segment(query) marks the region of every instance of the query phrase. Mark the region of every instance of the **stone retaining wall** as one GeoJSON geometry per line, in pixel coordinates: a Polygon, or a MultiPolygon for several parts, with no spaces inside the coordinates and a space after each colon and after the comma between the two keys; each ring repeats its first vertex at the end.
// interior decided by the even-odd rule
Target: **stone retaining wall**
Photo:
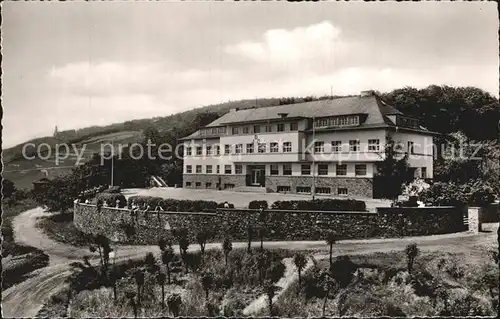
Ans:
{"type": "MultiPolygon", "coordinates": [[[[323,231],[334,230],[342,239],[373,238],[380,238],[450,233],[466,230],[463,220],[463,212],[453,207],[427,207],[425,208],[378,208],[377,213],[365,212],[329,212],[307,211],[267,211],[264,224],[265,228],[264,240],[323,240],[323,231]]],[[[84,204],[76,204],[74,212],[74,222],[76,227],[86,233],[96,234],[101,233],[115,241],[142,244],[156,244],[160,238],[170,236],[172,229],[187,228],[193,244],[195,243],[195,234],[200,229],[210,229],[214,235],[212,241],[219,241],[225,236],[229,236],[235,241],[247,241],[247,225],[253,225],[253,241],[259,241],[258,230],[260,223],[259,211],[244,209],[219,209],[217,213],[151,212],[134,215],[130,210],[104,207],[98,212],[96,206],[84,204]],[[126,229],[133,229],[135,234],[128,236],[126,229]]]]}

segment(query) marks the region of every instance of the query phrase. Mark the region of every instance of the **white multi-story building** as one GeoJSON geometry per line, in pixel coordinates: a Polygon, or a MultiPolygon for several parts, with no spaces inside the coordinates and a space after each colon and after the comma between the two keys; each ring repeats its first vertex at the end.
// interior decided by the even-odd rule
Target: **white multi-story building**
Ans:
{"type": "Polygon", "coordinates": [[[360,96],[348,97],[269,107],[240,110],[234,109],[191,135],[183,138],[184,158],[183,183],[186,188],[228,189],[254,186],[264,187],[269,191],[297,193],[308,193],[373,197],[373,179],[377,171],[377,163],[384,160],[386,143],[390,137],[396,144],[398,154],[408,154],[408,162],[416,177],[431,179],[433,175],[433,133],[420,126],[417,119],[406,116],[385,102],[372,91],[364,91],[360,96]]]}

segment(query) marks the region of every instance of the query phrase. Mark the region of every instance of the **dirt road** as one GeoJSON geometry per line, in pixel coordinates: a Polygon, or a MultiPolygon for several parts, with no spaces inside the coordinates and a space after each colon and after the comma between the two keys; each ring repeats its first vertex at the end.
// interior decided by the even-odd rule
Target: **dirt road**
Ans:
{"type": "MultiPolygon", "coordinates": [[[[22,213],[13,220],[14,237],[17,242],[36,247],[45,251],[50,256],[50,263],[48,267],[34,272],[31,278],[4,291],[2,301],[3,317],[34,317],[48,299],[55,293],[64,287],[66,279],[71,272],[70,263],[92,254],[85,249],[72,246],[57,242],[49,238],[40,230],[36,226],[37,218],[49,215],[40,208],[36,208],[22,213]]],[[[484,227],[486,232],[475,235],[466,233],[395,239],[351,240],[341,241],[335,245],[336,254],[358,254],[382,251],[401,250],[410,242],[416,242],[423,251],[444,250],[451,252],[468,252],[479,246],[496,245],[496,230],[498,225],[489,224],[484,227]]],[[[264,242],[264,248],[283,248],[297,250],[327,250],[326,244],[322,241],[293,241],[289,242],[264,242]]],[[[159,248],[155,246],[119,246],[117,252],[117,261],[132,258],[142,258],[148,252],[159,254],[159,248]]],[[[221,248],[221,244],[207,244],[207,249],[221,248]]],[[[246,243],[233,243],[234,248],[246,248],[246,243]]],[[[199,249],[198,245],[190,245],[189,251],[194,251],[199,249]]],[[[255,247],[260,246],[260,243],[254,242],[255,247]]],[[[178,251],[178,247],[174,246],[174,250],[178,251]]]]}

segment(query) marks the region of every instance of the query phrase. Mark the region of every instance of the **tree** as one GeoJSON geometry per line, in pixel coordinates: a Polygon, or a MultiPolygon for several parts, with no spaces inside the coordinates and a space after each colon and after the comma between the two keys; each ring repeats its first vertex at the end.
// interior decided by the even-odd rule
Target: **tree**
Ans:
{"type": "Polygon", "coordinates": [[[333,231],[327,231],[325,234],[324,238],[326,242],[329,246],[329,257],[330,267],[332,266],[333,260],[332,261],[333,253],[333,246],[336,242],[338,238],[337,234],[333,231]]]}
{"type": "Polygon", "coordinates": [[[126,297],[129,301],[129,303],[133,309],[134,314],[134,318],[137,319],[138,315],[137,303],[136,303],[134,299],[135,297],[135,293],[132,291],[126,291],[125,293],[126,297]]]}
{"type": "Polygon", "coordinates": [[[205,248],[207,242],[210,237],[210,233],[209,230],[205,229],[200,229],[196,234],[196,240],[200,247],[200,249],[202,261],[204,260],[204,256],[205,248]]]}
{"type": "Polygon", "coordinates": [[[145,280],[145,276],[144,272],[140,269],[137,269],[134,274],[134,278],[137,286],[137,301],[140,306],[141,300],[141,296],[143,291],[145,280]]]}
{"type": "Polygon", "coordinates": [[[175,317],[179,316],[180,309],[182,304],[182,300],[180,295],[175,293],[170,295],[169,296],[167,299],[167,304],[171,313],[175,317]]]}
{"type": "Polygon", "coordinates": [[[278,289],[277,285],[276,287],[272,282],[267,282],[264,287],[264,290],[268,298],[268,302],[269,312],[270,316],[273,316],[273,299],[278,289]]]}
{"type": "Polygon", "coordinates": [[[208,302],[209,292],[212,287],[214,283],[214,277],[212,273],[210,272],[204,272],[201,277],[201,280],[202,286],[205,292],[206,301],[208,302]]]}
{"type": "Polygon", "coordinates": [[[153,254],[153,253],[150,252],[146,254],[145,261],[145,265],[146,269],[149,273],[153,273],[157,271],[158,269],[158,268],[156,264],[156,260],[153,254]]]}
{"type": "Polygon", "coordinates": [[[271,281],[273,283],[277,283],[283,276],[285,272],[286,268],[282,261],[278,261],[280,262],[274,262],[267,268],[266,273],[266,279],[271,281]]]}
{"type": "Polygon", "coordinates": [[[296,253],[293,260],[294,260],[294,264],[297,269],[298,273],[298,276],[299,286],[300,288],[301,282],[301,273],[307,264],[307,262],[306,258],[303,253],[297,252],[299,253],[296,253]]]}
{"type": "Polygon", "coordinates": [[[162,263],[166,266],[168,284],[172,283],[171,282],[170,269],[170,264],[173,260],[175,255],[173,250],[172,247],[168,246],[162,251],[162,263]]]}
{"type": "Polygon", "coordinates": [[[100,261],[102,269],[102,274],[106,274],[109,267],[109,256],[112,249],[110,245],[110,240],[105,236],[101,234],[97,234],[99,235],[91,236],[91,243],[89,247],[90,252],[94,253],[94,252],[98,251],[100,257],[100,261]]]}
{"type": "Polygon", "coordinates": [[[397,145],[388,133],[386,137],[385,152],[384,150],[385,155],[384,159],[376,163],[376,172],[374,180],[374,197],[395,198],[401,194],[402,185],[409,183],[413,180],[412,170],[410,168],[408,164],[408,154],[402,155],[401,151],[397,150],[397,145]]]}
{"type": "Polygon", "coordinates": [[[7,179],[3,179],[2,182],[2,193],[5,199],[6,198],[10,198],[17,190],[14,184],[11,180],[7,179]]]}
{"type": "Polygon", "coordinates": [[[163,310],[165,306],[165,288],[166,276],[164,272],[160,271],[157,275],[157,280],[160,286],[161,286],[162,298],[161,305],[163,310]]]}
{"type": "Polygon", "coordinates": [[[414,243],[410,243],[412,244],[408,244],[405,250],[405,252],[407,259],[407,264],[408,272],[411,274],[413,267],[414,261],[417,255],[419,254],[419,250],[416,244],[414,243]]]}
{"type": "Polygon", "coordinates": [[[263,240],[266,233],[266,225],[267,217],[268,215],[266,209],[265,211],[263,207],[260,208],[259,217],[259,234],[261,245],[261,250],[263,250],[263,240]]]}
{"type": "Polygon", "coordinates": [[[249,223],[247,226],[247,252],[250,253],[251,251],[251,245],[253,232],[253,228],[251,224],[249,223]]]}
{"type": "Polygon", "coordinates": [[[322,287],[324,294],[324,298],[322,310],[322,316],[325,317],[326,307],[327,301],[329,297],[330,293],[331,290],[334,289],[335,285],[335,281],[328,271],[326,271],[321,274],[321,276],[323,279],[321,282],[322,287]]]}
{"type": "Polygon", "coordinates": [[[177,238],[179,245],[182,260],[183,260],[185,266],[185,270],[187,274],[188,273],[188,269],[187,252],[188,249],[190,244],[187,229],[183,228],[182,228],[175,231],[175,235],[177,238]]]}
{"type": "Polygon", "coordinates": [[[227,265],[228,258],[230,251],[231,253],[232,247],[232,243],[230,238],[229,237],[225,237],[223,243],[223,250],[225,258],[225,264],[227,265]]]}

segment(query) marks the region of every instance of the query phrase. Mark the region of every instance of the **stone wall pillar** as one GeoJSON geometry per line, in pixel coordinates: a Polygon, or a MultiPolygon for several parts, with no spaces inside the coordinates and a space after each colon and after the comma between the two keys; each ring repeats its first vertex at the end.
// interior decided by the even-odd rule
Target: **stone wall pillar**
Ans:
{"type": "Polygon", "coordinates": [[[469,232],[478,233],[482,230],[481,227],[481,217],[480,219],[481,212],[481,208],[479,207],[468,207],[468,224],[469,232]]]}

